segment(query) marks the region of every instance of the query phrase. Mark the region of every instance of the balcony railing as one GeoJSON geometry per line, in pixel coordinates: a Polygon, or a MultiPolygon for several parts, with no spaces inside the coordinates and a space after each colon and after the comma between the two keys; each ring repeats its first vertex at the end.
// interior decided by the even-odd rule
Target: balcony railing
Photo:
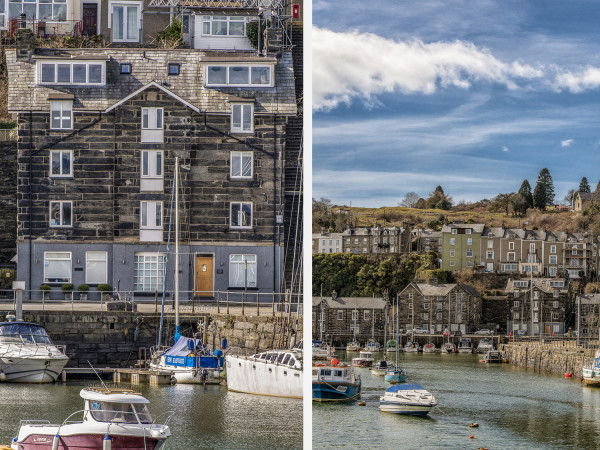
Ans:
{"type": "Polygon", "coordinates": [[[11,19],[8,24],[8,34],[12,37],[18,28],[26,28],[32,30],[35,36],[42,37],[59,37],[61,36],[82,37],[82,20],[66,20],[46,21],[29,17],[25,19],[11,19]]]}

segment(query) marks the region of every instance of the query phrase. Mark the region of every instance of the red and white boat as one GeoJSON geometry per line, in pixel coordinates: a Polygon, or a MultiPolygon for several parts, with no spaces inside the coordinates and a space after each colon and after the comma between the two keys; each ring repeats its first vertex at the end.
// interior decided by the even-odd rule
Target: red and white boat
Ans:
{"type": "Polygon", "coordinates": [[[368,367],[368,368],[372,367],[374,360],[373,355],[371,352],[367,351],[361,351],[359,355],[359,357],[355,358],[352,359],[352,366],[359,367],[368,367]]]}
{"type": "Polygon", "coordinates": [[[102,387],[86,387],[79,392],[84,401],[84,410],[73,413],[60,426],[43,420],[22,420],[18,435],[11,444],[11,448],[21,450],[59,449],[64,450],[102,449],[106,450],[115,449],[160,449],[171,434],[167,424],[174,412],[169,412],[164,424],[156,424],[147,409],[148,400],[140,394],[131,390],[102,387]],[[82,421],[72,421],[80,414],[84,415],[82,421]]]}

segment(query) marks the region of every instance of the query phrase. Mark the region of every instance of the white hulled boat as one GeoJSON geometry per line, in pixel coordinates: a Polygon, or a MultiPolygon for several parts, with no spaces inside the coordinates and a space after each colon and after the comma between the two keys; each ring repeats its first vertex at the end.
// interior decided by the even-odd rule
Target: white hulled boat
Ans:
{"type": "Polygon", "coordinates": [[[437,402],[433,395],[427,391],[420,385],[394,385],[387,389],[380,399],[380,411],[389,413],[415,415],[426,415],[432,407],[437,405],[437,402]]]}
{"type": "Polygon", "coordinates": [[[312,345],[312,356],[313,360],[326,360],[334,355],[335,349],[326,344],[319,340],[313,340],[312,345]]]}
{"type": "Polygon", "coordinates": [[[166,419],[164,424],[155,424],[147,408],[148,400],[140,394],[127,389],[115,389],[103,387],[88,387],[81,390],[80,394],[84,401],[84,409],[72,414],[60,425],[38,420],[22,420],[16,441],[13,440],[11,449],[28,450],[58,448],[65,450],[70,449],[78,450],[83,449],[157,449],[161,448],[170,435],[170,430],[167,424],[173,412],[166,419]],[[80,414],[84,415],[82,421],[78,422],[72,420],[80,414]]]}
{"type": "Polygon", "coordinates": [[[0,380],[11,382],[40,383],[50,383],[56,381],[69,359],[64,353],[64,347],[57,346],[52,343],[44,328],[40,325],[32,323],[19,321],[0,322],[0,380]]]}
{"type": "Polygon", "coordinates": [[[379,362],[371,369],[371,374],[377,376],[384,376],[387,372],[389,370],[395,370],[395,365],[384,359],[384,360],[377,361],[379,362]]]}
{"type": "Polygon", "coordinates": [[[360,349],[361,348],[359,343],[355,341],[351,341],[353,342],[349,342],[346,347],[346,351],[359,351],[360,349]]]}
{"type": "Polygon", "coordinates": [[[493,344],[492,340],[488,338],[484,338],[479,341],[477,348],[477,352],[480,353],[487,353],[492,350],[494,350],[493,344]]]}
{"type": "Polygon", "coordinates": [[[458,349],[457,349],[459,353],[472,353],[473,351],[473,346],[472,342],[470,338],[461,338],[458,345],[458,349]]]}
{"type": "Polygon", "coordinates": [[[584,365],[582,369],[582,374],[583,380],[586,386],[596,386],[600,385],[600,357],[596,357],[593,362],[593,363],[588,365],[584,365]]]}
{"type": "Polygon", "coordinates": [[[359,356],[360,357],[353,358],[352,361],[352,366],[359,367],[365,367],[369,368],[372,367],[374,360],[372,353],[368,351],[360,351],[359,356]]]}
{"type": "Polygon", "coordinates": [[[445,343],[444,343],[442,347],[442,353],[452,353],[456,352],[456,348],[455,344],[449,341],[445,343]]]}
{"type": "Polygon", "coordinates": [[[226,367],[227,385],[229,390],[246,393],[270,396],[298,398],[302,398],[303,393],[302,384],[302,349],[301,344],[291,350],[271,350],[249,356],[240,356],[226,355],[226,367]]]}
{"type": "Polygon", "coordinates": [[[438,351],[434,343],[428,343],[423,346],[423,352],[426,353],[434,353],[438,351]]]}

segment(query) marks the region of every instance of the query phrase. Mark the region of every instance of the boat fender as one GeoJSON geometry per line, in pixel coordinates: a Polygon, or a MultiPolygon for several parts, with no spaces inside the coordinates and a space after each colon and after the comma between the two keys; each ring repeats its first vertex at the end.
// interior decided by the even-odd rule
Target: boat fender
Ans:
{"type": "Polygon", "coordinates": [[[52,450],[58,450],[59,443],[60,439],[58,433],[54,436],[52,446],[52,450]]]}
{"type": "Polygon", "coordinates": [[[474,435],[470,435],[469,437],[470,439],[474,439],[474,435]]]}
{"type": "Polygon", "coordinates": [[[364,401],[362,401],[358,403],[358,406],[366,406],[366,402],[364,401]]]}
{"type": "Polygon", "coordinates": [[[334,359],[331,360],[332,367],[333,366],[337,366],[338,364],[338,360],[334,358],[334,359]]]}
{"type": "Polygon", "coordinates": [[[112,442],[110,437],[107,433],[104,437],[103,441],[103,445],[102,450],[111,450],[112,446],[112,442]]]}
{"type": "Polygon", "coordinates": [[[2,382],[6,381],[6,375],[1,369],[0,371],[0,382],[2,382]]]}

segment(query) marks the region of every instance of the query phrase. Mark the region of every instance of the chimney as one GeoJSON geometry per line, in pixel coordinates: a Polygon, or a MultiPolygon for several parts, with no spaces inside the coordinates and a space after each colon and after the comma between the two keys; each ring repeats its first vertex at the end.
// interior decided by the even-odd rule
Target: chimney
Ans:
{"type": "Polygon", "coordinates": [[[337,298],[337,292],[334,290],[332,293],[332,300],[336,300],[337,298]]]}
{"type": "Polygon", "coordinates": [[[276,28],[270,27],[265,30],[264,35],[264,51],[267,56],[274,56],[279,57],[281,54],[283,43],[283,32],[281,28],[276,28]]]}
{"type": "Polygon", "coordinates": [[[20,28],[15,31],[15,39],[16,55],[18,59],[30,58],[35,48],[34,38],[32,30],[27,28],[20,28]]]}

